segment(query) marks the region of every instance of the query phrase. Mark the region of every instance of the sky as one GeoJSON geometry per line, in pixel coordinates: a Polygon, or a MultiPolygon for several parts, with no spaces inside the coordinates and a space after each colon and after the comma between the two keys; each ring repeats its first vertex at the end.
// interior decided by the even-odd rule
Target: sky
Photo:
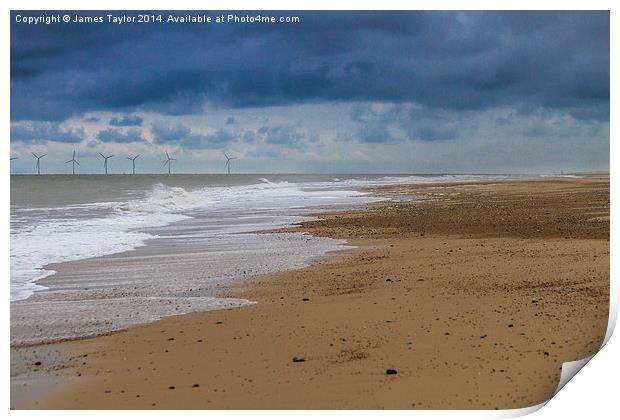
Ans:
{"type": "MultiPolygon", "coordinates": [[[[136,16],[140,12],[11,12],[10,86],[11,152],[13,173],[33,173],[35,161],[30,153],[49,154],[40,162],[46,173],[70,173],[69,159],[75,149],[79,173],[101,173],[104,165],[99,153],[116,156],[108,162],[111,173],[131,172],[128,156],[141,155],[136,162],[137,172],[162,173],[166,151],[175,159],[175,171],[191,173],[224,173],[225,153],[235,157],[233,172],[244,173],[554,173],[609,168],[610,29],[608,12],[260,12],[274,17],[299,17],[298,23],[108,23],[106,14],[136,16]],[[23,23],[24,18],[57,15],[104,17],[102,23],[23,23]]],[[[157,12],[163,16],[249,14],[259,12],[157,12]]]]}

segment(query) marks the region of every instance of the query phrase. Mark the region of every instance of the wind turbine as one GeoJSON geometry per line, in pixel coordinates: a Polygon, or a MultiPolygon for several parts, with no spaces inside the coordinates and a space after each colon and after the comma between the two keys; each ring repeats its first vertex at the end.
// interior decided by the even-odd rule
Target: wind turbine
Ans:
{"type": "Polygon", "coordinates": [[[110,158],[114,157],[114,155],[106,156],[101,153],[98,154],[103,158],[104,158],[104,167],[105,173],[107,176],[108,172],[108,169],[107,160],[110,158]]]}
{"type": "Polygon", "coordinates": [[[135,160],[140,156],[139,154],[133,157],[127,157],[127,159],[132,161],[132,174],[135,175],[135,160]]]}
{"type": "MultiPolygon", "coordinates": [[[[12,161],[18,159],[18,157],[10,157],[10,161],[12,164],[12,161]]],[[[11,170],[11,167],[10,168],[11,170]]]]}
{"type": "Polygon", "coordinates": [[[171,158],[166,150],[165,152],[167,159],[164,163],[163,166],[166,167],[164,166],[168,165],[168,174],[171,174],[171,161],[177,160],[178,159],[171,158]]]}
{"type": "Polygon", "coordinates": [[[76,163],[79,167],[80,166],[79,162],[75,159],[75,149],[73,152],[72,159],[68,161],[65,162],[65,164],[70,163],[72,163],[72,174],[75,175],[75,165],[76,163]]]}
{"type": "Polygon", "coordinates": [[[40,175],[40,159],[48,155],[46,154],[42,154],[44,155],[39,156],[32,152],[31,151],[32,155],[36,158],[36,167],[37,175],[40,175]]]}
{"type": "Polygon", "coordinates": [[[225,152],[224,154],[225,156],[227,160],[226,159],[225,167],[227,170],[227,174],[230,175],[230,161],[238,158],[236,157],[229,157],[225,152]]]}

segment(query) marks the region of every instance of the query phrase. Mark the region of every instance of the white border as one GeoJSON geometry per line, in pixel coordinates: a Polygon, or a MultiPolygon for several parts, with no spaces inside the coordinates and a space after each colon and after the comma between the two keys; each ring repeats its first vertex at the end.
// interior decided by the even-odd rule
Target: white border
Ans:
{"type": "MultiPolygon", "coordinates": [[[[164,10],[168,9],[181,10],[203,9],[222,10],[406,10],[554,10],[611,10],[611,138],[617,138],[618,128],[613,122],[619,121],[616,103],[618,96],[618,85],[614,82],[613,75],[618,74],[618,54],[613,52],[618,46],[619,2],[600,0],[579,1],[575,0],[555,1],[545,0],[499,1],[479,0],[457,1],[412,1],[392,0],[370,1],[366,0],[350,1],[318,0],[310,2],[297,0],[287,1],[265,0],[259,1],[237,0],[218,0],[206,2],[179,0],[168,2],[158,0],[144,1],[110,0],[104,3],[90,0],[74,1],[9,0],[1,3],[4,11],[1,27],[2,49],[4,58],[2,69],[2,107],[1,132],[5,139],[10,139],[9,116],[10,55],[9,24],[9,10],[43,10],[47,9],[70,10],[164,10]]],[[[620,365],[616,356],[620,353],[620,341],[612,335],[607,344],[578,375],[577,379],[571,381],[543,408],[530,417],[540,419],[575,418],[613,418],[618,413],[617,381],[620,365]]],[[[206,412],[178,411],[173,414],[202,419],[206,415],[229,419],[243,416],[262,419],[287,419],[294,416],[300,419],[308,419],[317,415],[330,417],[343,416],[364,420],[375,417],[379,413],[372,411],[325,412],[297,411],[293,413],[284,411],[212,411],[206,412]]],[[[0,263],[4,279],[3,302],[9,302],[9,211],[10,201],[9,162],[3,158],[0,162],[2,193],[0,228],[5,233],[1,242],[2,256],[0,263]]],[[[399,418],[494,418],[524,414],[524,411],[485,412],[481,411],[392,411],[381,415],[399,418]]],[[[9,411],[9,329],[10,307],[6,304],[2,326],[6,342],[2,349],[4,362],[1,369],[5,382],[1,398],[5,409],[9,411]]],[[[42,416],[51,419],[83,418],[85,414],[96,419],[109,417],[110,413],[103,411],[85,413],[77,411],[35,412],[16,411],[9,414],[16,418],[26,418],[42,416]]],[[[618,281],[614,259],[618,254],[614,239],[611,249],[612,316],[610,320],[611,327],[617,318],[617,301],[618,281]]],[[[151,412],[123,411],[115,412],[113,416],[132,417],[168,418],[172,413],[164,411],[151,412]]],[[[611,186],[612,204],[619,198],[616,186],[617,176],[612,169],[611,186]]],[[[617,148],[611,140],[611,169],[620,163],[617,148]]],[[[5,140],[3,144],[4,157],[10,154],[10,142],[5,140]]],[[[611,222],[611,237],[616,239],[618,229],[611,222]]],[[[615,206],[611,206],[612,220],[616,218],[615,206]]]]}

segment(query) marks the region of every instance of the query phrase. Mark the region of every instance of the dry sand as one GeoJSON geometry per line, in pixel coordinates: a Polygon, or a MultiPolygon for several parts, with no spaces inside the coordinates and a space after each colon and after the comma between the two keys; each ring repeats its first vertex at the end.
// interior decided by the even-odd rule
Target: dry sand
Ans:
{"type": "Polygon", "coordinates": [[[359,248],[326,257],[309,267],[240,284],[230,295],[257,301],[254,306],[177,316],[106,336],[58,344],[16,349],[28,369],[64,381],[31,399],[16,398],[28,393],[28,383],[11,400],[16,408],[299,408],[518,408],[537,404],[549,398],[557,386],[562,362],[588,357],[600,347],[607,325],[609,294],[609,179],[601,174],[584,179],[571,179],[388,187],[378,190],[398,200],[354,211],[327,215],[323,220],[303,224],[302,231],[348,240],[359,248]]]}

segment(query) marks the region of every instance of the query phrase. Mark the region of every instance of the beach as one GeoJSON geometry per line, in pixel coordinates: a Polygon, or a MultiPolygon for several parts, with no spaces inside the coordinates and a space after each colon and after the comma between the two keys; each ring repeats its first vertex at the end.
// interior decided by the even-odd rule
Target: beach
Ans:
{"type": "Polygon", "coordinates": [[[365,191],[391,200],[361,204],[350,210],[325,212],[292,228],[278,229],[279,234],[300,233],[346,241],[353,249],[332,250],[303,268],[255,276],[230,284],[218,298],[241,299],[253,304],[174,316],[96,337],[42,345],[12,347],[12,371],[20,373],[20,381],[13,381],[11,398],[13,408],[244,409],[368,409],[498,409],[528,407],[550,399],[557,386],[563,362],[585,358],[599,349],[606,331],[609,306],[609,177],[603,173],[560,178],[375,186],[365,186],[365,191]]]}

